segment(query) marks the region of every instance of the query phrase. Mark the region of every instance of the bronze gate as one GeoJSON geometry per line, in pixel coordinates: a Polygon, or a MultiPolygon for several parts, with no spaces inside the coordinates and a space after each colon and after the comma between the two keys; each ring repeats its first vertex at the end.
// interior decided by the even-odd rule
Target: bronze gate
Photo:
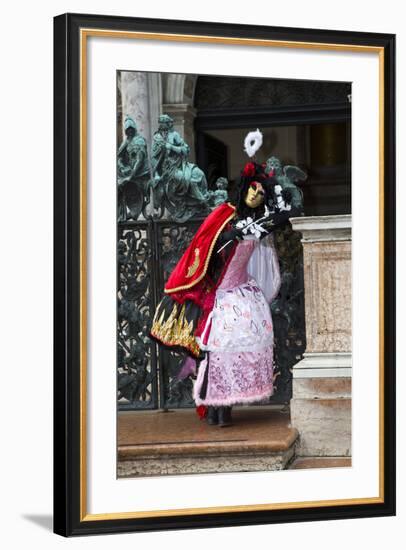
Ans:
{"type": "MultiPolygon", "coordinates": [[[[159,347],[148,336],[155,308],[163,294],[164,283],[189,243],[202,220],[192,220],[182,223],[166,220],[151,220],[118,222],[117,279],[117,372],[118,406],[120,410],[193,407],[192,390],[192,379],[178,381],[175,375],[186,356],[159,347]]],[[[302,248],[299,234],[294,232],[288,227],[275,231],[275,241],[279,257],[282,279],[281,290],[271,306],[275,333],[275,381],[276,391],[267,403],[288,403],[291,397],[291,369],[302,357],[305,347],[303,272],[302,248]]]]}

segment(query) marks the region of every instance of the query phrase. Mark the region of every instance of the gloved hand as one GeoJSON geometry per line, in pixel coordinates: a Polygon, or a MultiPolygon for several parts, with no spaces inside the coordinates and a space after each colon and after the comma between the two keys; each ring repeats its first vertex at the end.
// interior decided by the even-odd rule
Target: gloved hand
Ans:
{"type": "Polygon", "coordinates": [[[240,229],[236,228],[232,228],[232,229],[222,232],[219,237],[216,244],[217,253],[224,249],[227,245],[236,240],[241,240],[242,238],[242,232],[240,229]]]}
{"type": "Polygon", "coordinates": [[[277,211],[270,213],[267,219],[263,223],[264,227],[266,228],[268,232],[272,232],[276,227],[280,226],[289,221],[289,218],[298,216],[302,215],[300,209],[291,206],[290,210],[277,211]]]}
{"type": "Polygon", "coordinates": [[[251,217],[247,217],[246,219],[239,221],[236,225],[236,227],[242,230],[243,239],[250,239],[255,238],[259,239],[262,235],[267,233],[267,231],[261,224],[255,223],[251,217]]]}
{"type": "Polygon", "coordinates": [[[222,243],[222,244],[231,240],[241,240],[243,237],[242,229],[237,227],[235,227],[230,230],[226,231],[222,233],[219,239],[219,242],[222,243]]]}

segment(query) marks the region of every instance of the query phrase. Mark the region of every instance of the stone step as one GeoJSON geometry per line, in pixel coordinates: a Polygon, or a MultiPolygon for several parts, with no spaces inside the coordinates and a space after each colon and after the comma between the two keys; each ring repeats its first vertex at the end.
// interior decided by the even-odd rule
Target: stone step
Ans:
{"type": "Polygon", "coordinates": [[[265,471],[286,469],[294,457],[298,433],[296,429],[291,427],[289,413],[278,410],[272,407],[242,407],[232,408],[233,425],[226,428],[211,426],[198,418],[194,409],[167,411],[142,411],[120,412],[118,419],[118,477],[127,477],[197,473],[265,471]]]}
{"type": "Polygon", "coordinates": [[[334,457],[299,457],[294,460],[289,467],[291,469],[302,469],[325,468],[337,468],[352,467],[352,461],[351,457],[344,457],[340,456],[334,457]]]}

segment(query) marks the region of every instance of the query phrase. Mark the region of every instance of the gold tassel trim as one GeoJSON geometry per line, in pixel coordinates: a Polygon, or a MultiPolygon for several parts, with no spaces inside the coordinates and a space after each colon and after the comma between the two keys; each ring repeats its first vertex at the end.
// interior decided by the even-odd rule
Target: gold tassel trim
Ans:
{"type": "Polygon", "coordinates": [[[188,322],[185,316],[185,311],[186,303],[181,306],[175,303],[171,312],[165,322],[165,310],[163,310],[159,317],[160,309],[159,305],[156,311],[151,330],[151,335],[164,344],[170,346],[181,346],[191,351],[196,356],[200,354],[200,349],[193,334],[193,321],[188,322]]]}
{"type": "Polygon", "coordinates": [[[199,254],[200,256],[200,252],[199,248],[197,248],[194,250],[195,256],[194,260],[192,264],[192,265],[189,266],[186,278],[189,278],[193,276],[196,272],[200,263],[200,259],[199,254]]]}

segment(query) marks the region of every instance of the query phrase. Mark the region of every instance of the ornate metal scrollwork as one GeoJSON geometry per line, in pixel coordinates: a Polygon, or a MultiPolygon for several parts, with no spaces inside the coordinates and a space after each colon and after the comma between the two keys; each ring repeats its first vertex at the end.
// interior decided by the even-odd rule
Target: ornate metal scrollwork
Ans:
{"type": "MultiPolygon", "coordinates": [[[[179,224],[167,220],[119,224],[118,241],[118,339],[117,343],[118,397],[120,409],[193,407],[192,388],[192,379],[178,380],[176,376],[186,355],[156,347],[148,336],[155,306],[162,297],[164,284],[191,240],[201,220],[179,224]]],[[[282,281],[280,293],[272,304],[272,311],[275,335],[275,393],[269,403],[286,403],[291,397],[291,370],[294,364],[300,360],[305,348],[303,262],[300,235],[289,226],[275,231],[275,244],[279,257],[282,281]]]]}
{"type": "Polygon", "coordinates": [[[292,230],[291,224],[274,232],[275,245],[278,253],[281,275],[281,288],[277,297],[273,302],[271,306],[274,328],[275,350],[275,397],[270,401],[286,402],[290,400],[292,392],[292,367],[302,358],[306,345],[304,307],[303,253],[300,234],[292,230]]]}
{"type": "Polygon", "coordinates": [[[157,406],[157,380],[155,350],[148,336],[151,322],[152,309],[154,305],[153,301],[151,279],[151,267],[152,254],[151,241],[146,223],[136,228],[120,227],[118,235],[118,268],[117,341],[118,397],[120,408],[153,408],[157,406]]]}
{"type": "MultiPolygon", "coordinates": [[[[186,354],[178,353],[159,348],[159,361],[161,388],[160,395],[162,406],[167,407],[193,407],[194,403],[192,395],[193,389],[193,381],[189,378],[182,380],[178,380],[176,376],[180,369],[181,365],[186,358],[186,354]]],[[[160,265],[162,269],[160,290],[161,292],[167,279],[192,239],[199,225],[202,220],[179,224],[167,223],[162,222],[158,236],[158,256],[160,265]]],[[[157,298],[160,299],[161,295],[157,298]]]]}
{"type": "Polygon", "coordinates": [[[164,284],[173,268],[190,242],[201,220],[196,220],[182,225],[167,221],[151,221],[119,224],[118,243],[118,306],[117,325],[118,329],[117,352],[118,384],[118,404],[120,409],[183,407],[194,406],[192,395],[192,379],[180,381],[175,377],[186,355],[162,349],[157,350],[155,343],[150,340],[148,336],[155,306],[162,297],[164,284]]]}

